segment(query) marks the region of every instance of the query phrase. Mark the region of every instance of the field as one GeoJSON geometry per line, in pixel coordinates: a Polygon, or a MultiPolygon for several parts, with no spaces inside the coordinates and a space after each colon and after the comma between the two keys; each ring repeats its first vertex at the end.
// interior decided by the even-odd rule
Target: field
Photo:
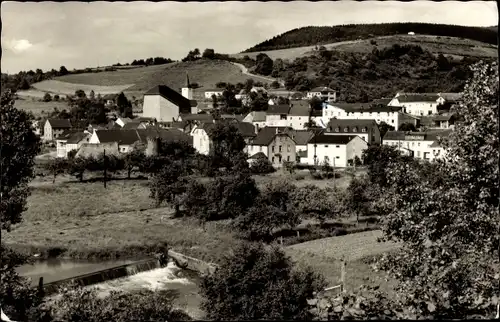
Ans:
{"type": "Polygon", "coordinates": [[[389,291],[393,281],[386,281],[383,273],[375,273],[366,262],[366,258],[374,256],[397,249],[399,245],[392,243],[378,243],[376,239],[382,235],[382,231],[369,231],[336,237],[326,238],[293,245],[286,247],[285,251],[299,266],[306,265],[310,265],[318,272],[325,276],[329,285],[332,286],[340,284],[341,273],[341,264],[340,260],[343,256],[347,262],[346,269],[346,274],[345,287],[350,290],[354,290],[363,284],[380,285],[382,289],[389,291]]]}
{"type": "Polygon", "coordinates": [[[62,110],[64,109],[69,110],[67,102],[61,101],[57,101],[45,102],[30,98],[21,99],[15,100],[14,106],[19,109],[31,112],[36,116],[41,115],[42,111],[48,112],[53,110],[55,108],[62,110]]]}
{"type": "Polygon", "coordinates": [[[186,85],[186,72],[189,76],[190,82],[197,83],[203,87],[195,92],[201,92],[205,89],[214,88],[217,83],[222,81],[232,83],[244,82],[249,78],[253,78],[257,81],[263,81],[258,77],[253,77],[243,74],[239,67],[225,61],[218,61],[200,60],[193,62],[177,62],[168,64],[136,68],[127,68],[114,71],[107,71],[96,73],[71,74],[59,77],[51,80],[33,84],[34,89],[26,91],[20,91],[19,95],[38,97],[42,97],[46,92],[62,94],[73,94],[78,88],[90,93],[91,89],[96,93],[106,94],[111,93],[123,92],[129,97],[133,96],[142,97],[144,92],[157,85],[166,85],[178,91],[186,85]]]}
{"type": "MultiPolygon", "coordinates": [[[[386,36],[363,40],[346,41],[328,44],[324,45],[327,49],[332,50],[350,52],[371,52],[374,46],[370,43],[371,39],[376,41],[379,49],[396,44],[413,44],[421,46],[424,50],[428,50],[436,54],[442,53],[456,57],[470,56],[477,57],[498,57],[498,47],[476,41],[451,37],[444,37],[417,35],[413,36],[407,35],[399,35],[397,36],[386,36]]],[[[307,56],[314,50],[315,46],[301,47],[277,50],[263,52],[273,59],[279,58],[293,60],[298,57],[307,56]]],[[[246,55],[254,59],[261,52],[254,52],[250,53],[242,53],[231,55],[240,59],[246,55]]]]}

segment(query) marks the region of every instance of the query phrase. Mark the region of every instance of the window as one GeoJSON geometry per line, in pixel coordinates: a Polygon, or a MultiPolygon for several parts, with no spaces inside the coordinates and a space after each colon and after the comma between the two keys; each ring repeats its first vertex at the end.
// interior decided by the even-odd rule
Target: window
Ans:
{"type": "Polygon", "coordinates": [[[340,130],[340,128],[338,126],[335,130],[335,132],[339,132],[340,130]]]}
{"type": "Polygon", "coordinates": [[[420,157],[420,151],[417,151],[417,157],[420,157]]]}
{"type": "Polygon", "coordinates": [[[413,148],[415,146],[415,142],[412,142],[411,145],[413,148]]]}
{"type": "Polygon", "coordinates": [[[275,157],[272,157],[272,162],[274,165],[275,161],[275,157]]]}
{"type": "Polygon", "coordinates": [[[336,156],[336,159],[339,159],[339,156],[336,156]]]}
{"type": "Polygon", "coordinates": [[[394,123],[394,120],[391,120],[391,123],[394,123]]]}
{"type": "Polygon", "coordinates": [[[259,152],[262,152],[262,146],[259,147],[259,152]]]}
{"type": "Polygon", "coordinates": [[[275,149],[274,148],[276,147],[272,146],[271,149],[271,150],[273,154],[275,149]]]}
{"type": "Polygon", "coordinates": [[[324,145],[325,148],[328,148],[328,145],[324,145]]]}
{"type": "Polygon", "coordinates": [[[353,132],[357,132],[358,131],[356,126],[355,128],[354,126],[353,131],[353,132]]]}
{"type": "Polygon", "coordinates": [[[420,147],[420,142],[418,142],[417,145],[418,146],[420,147]]]}
{"type": "Polygon", "coordinates": [[[340,145],[336,145],[336,148],[340,148],[340,145]]]}
{"type": "Polygon", "coordinates": [[[348,132],[349,130],[347,126],[345,129],[344,127],[344,132],[348,132]]]}
{"type": "Polygon", "coordinates": [[[287,119],[287,115],[286,114],[282,114],[281,116],[280,114],[280,119],[282,120],[286,120],[287,119]]]}
{"type": "Polygon", "coordinates": [[[298,117],[299,121],[301,120],[300,116],[299,119],[298,117]]]}
{"type": "Polygon", "coordinates": [[[287,156],[287,161],[290,161],[290,156],[287,156]]]}
{"type": "Polygon", "coordinates": [[[281,163],[282,161],[282,157],[280,155],[278,160],[280,160],[277,162],[281,163]]]}
{"type": "Polygon", "coordinates": [[[432,113],[432,111],[428,111],[428,115],[431,115],[432,113]]]}
{"type": "Polygon", "coordinates": [[[290,145],[287,145],[287,152],[290,152],[290,145]]]}
{"type": "Polygon", "coordinates": [[[291,127],[293,127],[293,124],[291,123],[288,125],[291,127]]]}
{"type": "Polygon", "coordinates": [[[280,154],[282,151],[282,146],[280,144],[279,149],[280,154]]]}
{"type": "Polygon", "coordinates": [[[369,112],[369,116],[372,116],[372,112],[369,112]]]}
{"type": "Polygon", "coordinates": [[[367,128],[365,126],[362,130],[362,132],[367,132],[367,128]]]}

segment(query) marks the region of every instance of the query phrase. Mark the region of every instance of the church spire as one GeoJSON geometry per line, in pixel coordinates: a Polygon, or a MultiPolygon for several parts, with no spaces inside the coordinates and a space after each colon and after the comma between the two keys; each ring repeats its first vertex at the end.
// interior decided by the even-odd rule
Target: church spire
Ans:
{"type": "Polygon", "coordinates": [[[186,77],[187,83],[186,84],[187,88],[190,88],[190,85],[188,73],[186,73],[186,77]]]}

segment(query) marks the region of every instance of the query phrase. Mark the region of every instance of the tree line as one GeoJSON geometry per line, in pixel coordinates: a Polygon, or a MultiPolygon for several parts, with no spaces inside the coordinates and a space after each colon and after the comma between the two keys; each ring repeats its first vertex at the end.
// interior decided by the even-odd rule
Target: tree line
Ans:
{"type": "Polygon", "coordinates": [[[469,39],[495,45],[497,44],[497,31],[489,28],[425,23],[383,23],[381,24],[357,24],[341,25],[329,27],[315,27],[311,26],[293,29],[256,45],[244,51],[244,53],[282,49],[306,46],[313,46],[336,42],[369,38],[381,36],[404,34],[411,32],[418,34],[440,36],[455,37],[469,39]]]}

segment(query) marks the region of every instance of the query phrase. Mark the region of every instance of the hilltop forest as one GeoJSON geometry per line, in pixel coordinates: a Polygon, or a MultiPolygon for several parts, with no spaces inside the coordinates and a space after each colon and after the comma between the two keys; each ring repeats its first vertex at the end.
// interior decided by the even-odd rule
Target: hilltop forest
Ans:
{"type": "Polygon", "coordinates": [[[474,27],[440,24],[418,23],[387,23],[383,24],[354,24],[334,26],[314,27],[313,26],[298,28],[289,31],[258,44],[242,52],[250,52],[274,50],[298,47],[319,45],[336,42],[370,38],[374,37],[404,34],[411,32],[424,35],[456,37],[479,41],[490,44],[497,44],[498,32],[497,27],[474,27]]]}

